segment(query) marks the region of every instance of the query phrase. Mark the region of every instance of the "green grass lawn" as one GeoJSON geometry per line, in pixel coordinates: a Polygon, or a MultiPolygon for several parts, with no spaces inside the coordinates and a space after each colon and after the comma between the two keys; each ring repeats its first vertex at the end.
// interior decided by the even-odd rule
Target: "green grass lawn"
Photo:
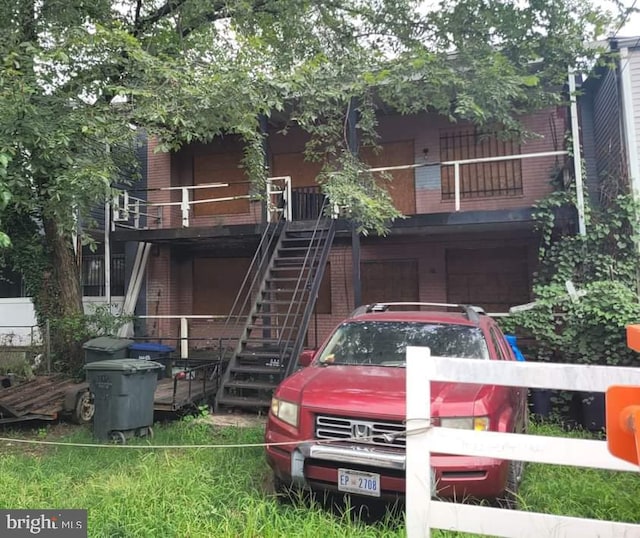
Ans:
{"type": "MultiPolygon", "coordinates": [[[[271,493],[268,468],[261,448],[158,450],[154,451],[108,448],[36,447],[2,443],[0,458],[0,507],[5,508],[86,508],[89,512],[89,537],[274,537],[401,537],[406,534],[401,521],[388,519],[374,524],[366,524],[312,505],[278,503],[271,493]]],[[[551,513],[635,522],[640,521],[640,476],[632,473],[619,473],[529,464],[526,470],[522,490],[522,504],[525,509],[551,513]]],[[[155,444],[260,443],[263,432],[258,428],[217,427],[191,419],[156,427],[155,444]]],[[[69,431],[60,441],[92,442],[89,428],[69,431]]],[[[558,428],[538,428],[537,433],[558,435],[558,428]]],[[[42,429],[36,436],[48,441],[53,436],[42,429]]],[[[451,537],[458,534],[433,532],[434,536],[451,537]]],[[[14,431],[12,435],[19,436],[25,433],[14,431]]]]}

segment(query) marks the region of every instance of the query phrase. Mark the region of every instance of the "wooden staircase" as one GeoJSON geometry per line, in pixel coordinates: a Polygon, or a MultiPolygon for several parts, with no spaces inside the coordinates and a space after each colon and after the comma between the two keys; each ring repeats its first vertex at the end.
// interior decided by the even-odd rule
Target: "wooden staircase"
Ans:
{"type": "Polygon", "coordinates": [[[272,393],[281,380],[295,371],[297,364],[297,358],[302,350],[335,233],[335,220],[320,216],[317,221],[299,221],[280,223],[280,230],[274,232],[270,241],[275,244],[271,246],[268,239],[261,243],[261,250],[266,251],[262,262],[257,262],[247,275],[245,282],[253,281],[254,285],[247,285],[235,302],[240,306],[235,308],[240,314],[231,313],[230,320],[234,318],[244,320],[240,338],[234,348],[229,350],[229,361],[216,396],[216,410],[230,409],[259,410],[270,407],[272,393]]]}

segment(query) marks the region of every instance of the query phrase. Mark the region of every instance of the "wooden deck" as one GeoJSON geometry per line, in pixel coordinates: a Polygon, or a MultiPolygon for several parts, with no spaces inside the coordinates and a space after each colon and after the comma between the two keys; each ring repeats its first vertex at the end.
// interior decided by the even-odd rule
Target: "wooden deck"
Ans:
{"type": "Polygon", "coordinates": [[[179,379],[177,382],[174,399],[174,378],[164,378],[159,380],[155,393],[154,402],[154,411],[175,411],[198,403],[204,401],[215,394],[216,388],[216,384],[208,379],[205,385],[202,379],[179,379]]]}

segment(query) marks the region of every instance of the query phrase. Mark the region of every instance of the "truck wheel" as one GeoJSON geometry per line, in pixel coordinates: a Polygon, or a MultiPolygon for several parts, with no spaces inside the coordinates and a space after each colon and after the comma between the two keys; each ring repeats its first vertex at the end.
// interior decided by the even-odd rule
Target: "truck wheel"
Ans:
{"type": "Polygon", "coordinates": [[[287,484],[279,478],[274,474],[273,477],[273,486],[275,494],[279,502],[288,503],[292,503],[294,493],[293,490],[289,484],[287,484]]]}
{"type": "Polygon", "coordinates": [[[518,509],[518,493],[524,467],[524,463],[521,461],[510,461],[507,476],[504,492],[502,498],[498,499],[498,503],[502,508],[511,509],[518,509]]]}
{"type": "Polygon", "coordinates": [[[82,391],[77,397],[75,406],[71,416],[74,423],[79,424],[85,424],[91,422],[94,416],[95,408],[93,397],[89,391],[82,391]]]}

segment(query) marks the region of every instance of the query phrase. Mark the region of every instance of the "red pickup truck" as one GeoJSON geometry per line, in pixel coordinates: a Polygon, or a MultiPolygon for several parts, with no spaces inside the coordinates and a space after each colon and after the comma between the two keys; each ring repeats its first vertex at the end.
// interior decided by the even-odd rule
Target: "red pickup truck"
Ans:
{"type": "MultiPolygon", "coordinates": [[[[333,491],[370,498],[395,499],[405,493],[405,441],[406,393],[405,358],[407,346],[429,346],[432,355],[466,358],[470,360],[516,360],[497,323],[477,307],[423,303],[389,303],[362,306],[337,327],[317,352],[304,351],[299,361],[303,368],[283,381],[274,393],[265,434],[267,460],[273,471],[276,490],[281,492],[301,488],[323,491],[333,491]],[[456,308],[457,312],[433,311],[437,307],[456,308]]],[[[444,427],[521,433],[526,427],[526,388],[433,382],[431,415],[436,423],[444,427]]],[[[467,497],[503,500],[507,506],[513,504],[522,472],[522,463],[497,459],[432,453],[432,466],[435,472],[435,486],[438,496],[462,499],[467,497]]]]}

